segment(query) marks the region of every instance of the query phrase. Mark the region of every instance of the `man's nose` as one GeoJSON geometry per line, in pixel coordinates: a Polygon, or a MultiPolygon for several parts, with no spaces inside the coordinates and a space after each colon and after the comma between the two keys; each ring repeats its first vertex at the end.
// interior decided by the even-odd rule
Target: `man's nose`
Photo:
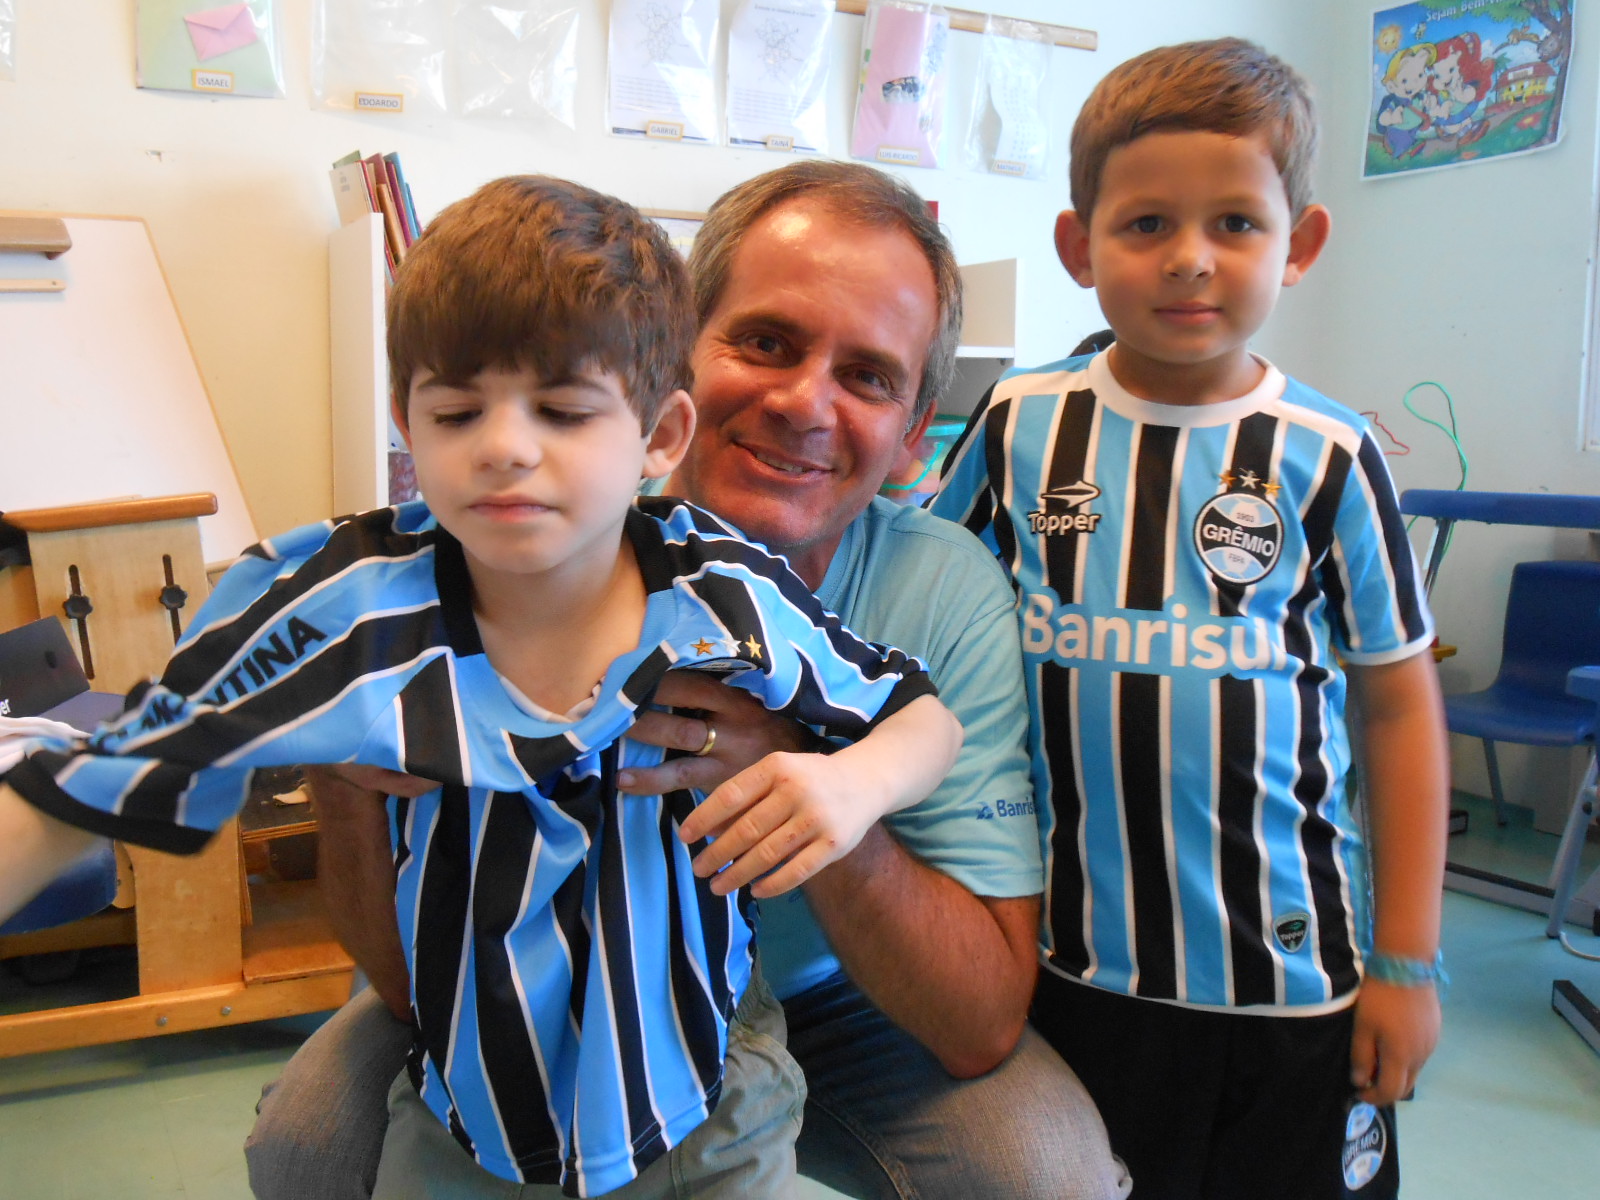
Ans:
{"type": "Polygon", "coordinates": [[[807,358],[791,369],[779,385],[768,392],[765,404],[767,411],[779,417],[796,430],[809,431],[831,427],[834,422],[837,384],[828,363],[807,358]]]}

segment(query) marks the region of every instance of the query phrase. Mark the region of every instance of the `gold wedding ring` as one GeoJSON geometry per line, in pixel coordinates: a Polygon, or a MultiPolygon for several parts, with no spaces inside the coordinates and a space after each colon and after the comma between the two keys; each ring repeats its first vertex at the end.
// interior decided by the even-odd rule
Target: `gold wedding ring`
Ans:
{"type": "Polygon", "coordinates": [[[707,717],[705,721],[707,731],[705,740],[702,746],[693,752],[694,756],[706,756],[712,751],[717,739],[717,731],[711,719],[707,717]]]}

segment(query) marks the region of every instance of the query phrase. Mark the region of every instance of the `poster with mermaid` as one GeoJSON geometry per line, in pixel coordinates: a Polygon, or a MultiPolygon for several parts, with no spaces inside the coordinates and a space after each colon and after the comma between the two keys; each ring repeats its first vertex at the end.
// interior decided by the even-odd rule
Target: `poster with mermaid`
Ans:
{"type": "Polygon", "coordinates": [[[1553,146],[1560,136],[1562,104],[1571,55],[1574,0],[1417,0],[1374,12],[1370,48],[1372,101],[1365,145],[1363,176],[1373,178],[1462,165],[1553,146]]]}

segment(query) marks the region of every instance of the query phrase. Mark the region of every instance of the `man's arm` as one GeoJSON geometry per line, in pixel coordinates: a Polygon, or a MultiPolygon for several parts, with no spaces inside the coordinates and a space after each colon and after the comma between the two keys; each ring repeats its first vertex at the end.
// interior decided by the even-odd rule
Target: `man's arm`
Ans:
{"type": "Polygon", "coordinates": [[[829,939],[847,974],[877,1007],[929,1049],[953,1077],[964,1078],[980,1075],[1003,1062],[1022,1033],[1036,978],[1040,897],[979,898],[954,880],[919,861],[878,824],[854,851],[802,886],[813,913],[829,939]]]}
{"type": "Polygon", "coordinates": [[[319,889],[336,936],[364,973],[390,1012],[400,1021],[410,1022],[409,972],[399,934],[395,908],[396,881],[383,790],[395,794],[416,794],[433,788],[433,783],[374,768],[349,765],[340,767],[307,767],[306,775],[319,825],[318,864],[319,889]]]}
{"type": "Polygon", "coordinates": [[[69,866],[101,840],[98,836],[60,821],[28,803],[9,786],[0,783],[0,921],[9,918],[69,866]]]}

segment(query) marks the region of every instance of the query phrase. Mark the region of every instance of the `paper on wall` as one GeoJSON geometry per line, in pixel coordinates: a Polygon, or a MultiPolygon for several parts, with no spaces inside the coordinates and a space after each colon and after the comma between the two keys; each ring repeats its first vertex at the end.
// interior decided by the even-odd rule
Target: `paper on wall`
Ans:
{"type": "Polygon", "coordinates": [[[580,0],[454,0],[452,15],[452,109],[461,115],[526,120],[546,114],[575,129],[576,65],[580,0]]]}
{"type": "Polygon", "coordinates": [[[716,140],[716,101],[712,65],[720,16],[720,0],[613,0],[609,37],[607,118],[609,130],[616,135],[708,144],[716,140]]]}
{"type": "Polygon", "coordinates": [[[829,61],[826,43],[835,6],[834,0],[743,0],[729,28],[727,137],[730,145],[816,152],[826,149],[828,114],[825,96],[829,61]]]}
{"type": "Polygon", "coordinates": [[[1042,179],[1046,175],[1049,146],[1048,112],[1053,41],[1043,27],[1028,21],[992,16],[987,19],[967,141],[967,164],[971,169],[1021,178],[1042,179]]]}
{"type": "Polygon", "coordinates": [[[220,5],[213,0],[139,0],[136,21],[137,44],[136,83],[140,88],[262,97],[282,97],[281,34],[276,0],[240,0],[220,5]]]}
{"type": "Polygon", "coordinates": [[[312,93],[316,108],[389,114],[417,111],[440,114],[446,110],[444,71],[450,9],[444,0],[315,0],[312,16],[312,93]]]}
{"type": "Polygon", "coordinates": [[[14,0],[0,0],[0,81],[9,81],[15,79],[15,59],[14,36],[15,21],[14,0]]]}
{"type": "Polygon", "coordinates": [[[943,133],[945,58],[950,28],[949,14],[944,8],[915,0],[871,0],[863,32],[863,56],[851,151],[856,158],[909,166],[938,167],[943,133]]]}

